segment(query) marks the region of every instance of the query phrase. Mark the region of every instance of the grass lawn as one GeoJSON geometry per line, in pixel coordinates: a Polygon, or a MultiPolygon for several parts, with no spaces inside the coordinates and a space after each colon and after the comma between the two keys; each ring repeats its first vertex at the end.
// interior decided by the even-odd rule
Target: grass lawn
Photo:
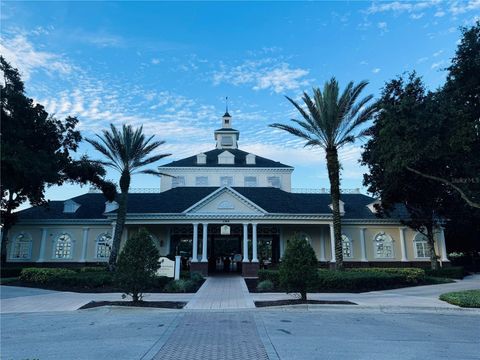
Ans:
{"type": "Polygon", "coordinates": [[[476,290],[470,290],[455,292],[451,292],[440,295],[440,299],[449,303],[455,305],[462,307],[476,308],[480,308],[480,289],[476,290]]]}

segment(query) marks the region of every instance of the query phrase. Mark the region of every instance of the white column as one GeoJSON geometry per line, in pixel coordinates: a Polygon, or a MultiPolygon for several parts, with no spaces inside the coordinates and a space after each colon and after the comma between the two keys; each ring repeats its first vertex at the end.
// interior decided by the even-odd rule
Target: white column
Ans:
{"type": "Polygon", "coordinates": [[[116,224],[114,221],[112,224],[112,240],[115,236],[116,224]]]}
{"type": "Polygon", "coordinates": [[[39,257],[37,261],[38,262],[44,262],[45,260],[45,253],[47,237],[47,233],[48,229],[46,228],[42,228],[42,236],[40,246],[39,257]]]}
{"type": "Polygon", "coordinates": [[[198,223],[194,223],[193,226],[193,237],[192,256],[192,262],[198,262],[198,223]]]}
{"type": "Polygon", "coordinates": [[[399,230],[400,234],[400,238],[401,256],[401,260],[402,262],[406,262],[408,261],[406,249],[405,234],[405,227],[401,227],[399,230]]]}
{"type": "Polygon", "coordinates": [[[174,276],[174,280],[179,280],[180,278],[180,274],[181,270],[180,267],[181,261],[181,257],[182,256],[178,255],[176,256],[175,257],[175,261],[174,276]]]}
{"type": "Polygon", "coordinates": [[[366,254],[366,249],[365,236],[365,232],[366,228],[360,228],[360,238],[361,256],[361,261],[363,262],[367,262],[368,260],[366,254]]]}
{"type": "Polygon", "coordinates": [[[334,230],[333,223],[329,225],[330,227],[330,232],[331,250],[331,262],[336,262],[335,247],[334,230]]]}
{"type": "Polygon", "coordinates": [[[81,257],[79,261],[82,262],[86,262],[87,253],[88,239],[89,228],[88,227],[84,227],[83,230],[83,237],[82,250],[81,257]]]}
{"type": "Polygon", "coordinates": [[[326,261],[325,254],[325,236],[324,227],[321,227],[320,230],[320,257],[319,261],[324,262],[326,261]]]}
{"type": "Polygon", "coordinates": [[[444,233],[444,229],[445,228],[441,227],[439,229],[439,234],[438,239],[439,237],[439,242],[441,250],[441,261],[444,262],[449,262],[447,255],[445,239],[444,233]]]}
{"type": "Polygon", "coordinates": [[[202,248],[202,257],[201,262],[208,262],[207,253],[207,243],[208,227],[208,223],[203,223],[203,229],[202,248]]]}
{"type": "Polygon", "coordinates": [[[254,223],[252,225],[252,262],[258,262],[257,249],[258,242],[257,241],[257,225],[258,224],[254,223]]]}
{"type": "Polygon", "coordinates": [[[248,224],[244,223],[243,226],[243,262],[249,262],[248,245],[248,224]]]}

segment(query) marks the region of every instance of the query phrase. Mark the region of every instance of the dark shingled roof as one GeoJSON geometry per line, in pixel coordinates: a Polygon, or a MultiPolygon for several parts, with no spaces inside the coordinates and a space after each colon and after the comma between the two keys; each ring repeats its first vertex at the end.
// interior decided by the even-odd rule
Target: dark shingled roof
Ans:
{"type": "Polygon", "coordinates": [[[203,153],[207,156],[206,164],[197,164],[197,155],[192,156],[163,165],[160,167],[233,167],[239,167],[262,168],[290,168],[292,167],[254,154],[255,156],[255,164],[247,164],[246,156],[250,153],[237,149],[214,149],[203,153]],[[218,155],[225,151],[227,151],[235,156],[234,164],[218,164],[218,155]]]}
{"type": "Polygon", "coordinates": [[[214,131],[217,132],[238,132],[240,131],[232,128],[220,128],[214,131]]]}
{"type": "Polygon", "coordinates": [[[192,156],[163,165],[160,167],[233,167],[239,167],[262,168],[291,168],[293,167],[278,162],[255,155],[256,157],[255,164],[246,164],[246,156],[250,153],[237,149],[214,149],[204,153],[206,156],[206,164],[197,164],[197,156],[192,156]],[[218,155],[226,150],[235,156],[234,164],[218,164],[218,155]]]}
{"type": "MultiPolygon", "coordinates": [[[[276,188],[244,187],[237,187],[233,189],[269,213],[306,214],[331,214],[329,206],[331,202],[329,194],[315,194],[289,193],[276,188]]],[[[179,187],[160,193],[134,193],[129,195],[127,213],[163,213],[168,214],[181,213],[218,189],[218,187],[179,187]]],[[[74,213],[63,213],[64,201],[51,201],[48,206],[42,206],[34,207],[18,212],[19,220],[49,219],[54,220],[65,219],[106,219],[104,212],[106,200],[102,194],[96,193],[88,193],[71,199],[82,206],[74,213]]],[[[342,194],[341,198],[345,205],[345,212],[344,219],[376,219],[375,215],[370,212],[366,206],[375,200],[363,194],[342,194]]],[[[406,211],[392,212],[392,218],[406,218],[406,211]]]]}

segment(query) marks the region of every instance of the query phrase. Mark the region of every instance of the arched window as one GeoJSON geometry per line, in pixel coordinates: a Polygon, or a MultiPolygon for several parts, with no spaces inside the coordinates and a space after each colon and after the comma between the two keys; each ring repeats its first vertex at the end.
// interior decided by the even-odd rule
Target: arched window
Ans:
{"type": "Polygon", "coordinates": [[[353,256],[353,249],[352,242],[346,235],[342,234],[342,245],[343,257],[346,258],[352,258],[353,256]]]}
{"type": "Polygon", "coordinates": [[[108,259],[110,256],[110,254],[112,246],[112,236],[107,233],[103,233],[98,236],[96,243],[96,258],[103,259],[108,259]]]}
{"type": "Polygon", "coordinates": [[[54,245],[54,257],[57,259],[71,259],[73,254],[72,249],[73,251],[73,242],[71,236],[67,233],[62,233],[57,237],[55,242],[54,245]]]}
{"type": "Polygon", "coordinates": [[[390,235],[386,234],[385,232],[381,232],[375,236],[374,241],[375,257],[378,258],[394,258],[394,251],[393,240],[390,235]]]}
{"type": "Polygon", "coordinates": [[[428,248],[428,240],[426,236],[419,232],[415,235],[414,240],[414,245],[415,257],[418,258],[429,258],[430,254],[428,248]]]}
{"type": "Polygon", "coordinates": [[[30,234],[22,232],[15,237],[12,246],[10,259],[25,260],[31,259],[32,243],[32,238],[30,234]]]}

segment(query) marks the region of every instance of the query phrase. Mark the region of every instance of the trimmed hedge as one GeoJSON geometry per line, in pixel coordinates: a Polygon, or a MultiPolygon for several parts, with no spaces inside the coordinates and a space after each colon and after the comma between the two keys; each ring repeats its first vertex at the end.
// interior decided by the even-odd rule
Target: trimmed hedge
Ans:
{"type": "MultiPolygon", "coordinates": [[[[353,292],[370,291],[388,289],[419,284],[425,283],[425,270],[416,268],[357,268],[353,269],[347,269],[344,271],[337,271],[322,269],[318,270],[319,277],[315,286],[309,290],[313,292],[353,292]]],[[[258,282],[271,281],[277,290],[281,290],[278,271],[274,270],[259,270],[258,275],[258,282]]]]}
{"type": "Polygon", "coordinates": [[[429,269],[425,271],[427,275],[437,277],[455,279],[463,279],[465,275],[465,271],[464,267],[460,266],[455,266],[451,267],[447,267],[436,270],[433,270],[429,269]]]}
{"type": "Polygon", "coordinates": [[[94,288],[113,285],[113,275],[105,271],[101,272],[96,270],[94,271],[81,271],[77,272],[69,269],[61,268],[24,268],[20,275],[19,280],[35,284],[55,286],[64,286],[79,287],[94,288]]]}

